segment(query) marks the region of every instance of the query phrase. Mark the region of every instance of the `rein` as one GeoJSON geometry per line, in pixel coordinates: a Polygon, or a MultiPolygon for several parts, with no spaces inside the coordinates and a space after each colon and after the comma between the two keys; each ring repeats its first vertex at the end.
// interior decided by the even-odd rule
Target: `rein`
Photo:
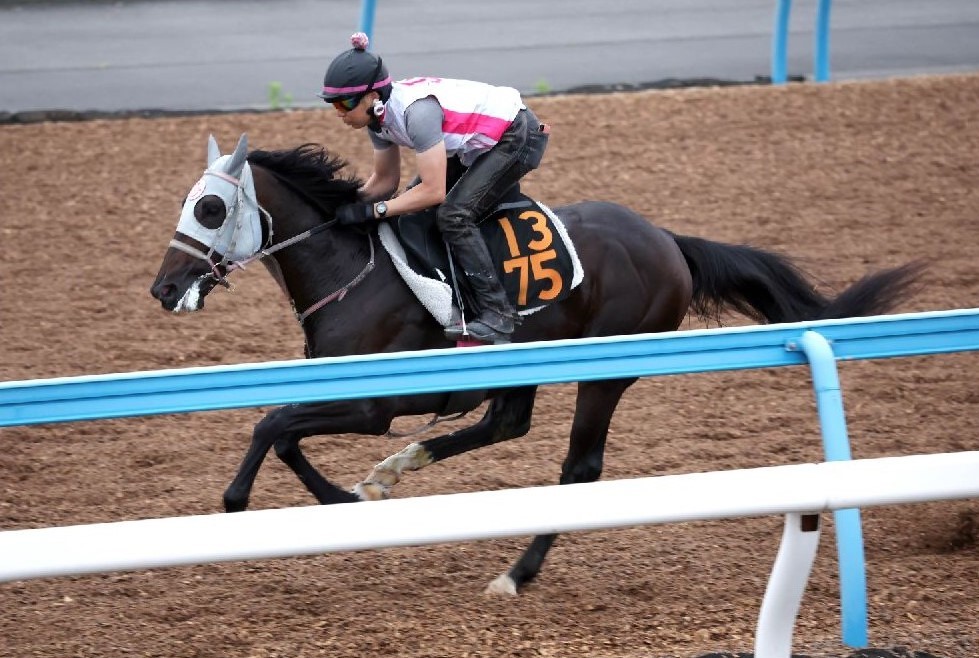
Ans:
{"type": "MultiPolygon", "coordinates": [[[[367,263],[363,269],[348,283],[309,307],[301,313],[296,312],[298,323],[303,324],[307,318],[328,304],[334,301],[341,301],[351,289],[355,287],[365,279],[375,267],[375,249],[372,235],[367,233],[370,255],[367,263]]],[[[325,223],[282,242],[270,249],[262,250],[248,259],[240,265],[240,269],[244,269],[244,265],[256,258],[261,258],[274,252],[287,247],[335,225],[338,221],[334,218],[325,223]]],[[[300,187],[274,170],[264,169],[280,183],[302,199],[322,215],[328,215],[332,212],[300,187]]]]}
{"type": "MultiPolygon", "coordinates": [[[[303,313],[297,313],[297,319],[301,324],[311,315],[327,304],[334,301],[341,301],[349,291],[363,281],[367,276],[375,267],[375,250],[372,235],[369,233],[367,234],[370,250],[370,256],[368,262],[362,270],[346,285],[310,306],[303,313]]],[[[325,228],[325,226],[316,228],[325,228]]]]}

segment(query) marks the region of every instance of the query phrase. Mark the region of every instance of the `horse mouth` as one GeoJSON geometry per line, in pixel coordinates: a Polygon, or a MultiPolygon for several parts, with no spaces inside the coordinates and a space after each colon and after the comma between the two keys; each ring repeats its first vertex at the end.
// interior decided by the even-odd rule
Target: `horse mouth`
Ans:
{"type": "Polygon", "coordinates": [[[197,278],[187,289],[171,310],[174,314],[185,312],[195,312],[203,309],[205,297],[215,286],[216,282],[211,274],[205,274],[197,278]]]}

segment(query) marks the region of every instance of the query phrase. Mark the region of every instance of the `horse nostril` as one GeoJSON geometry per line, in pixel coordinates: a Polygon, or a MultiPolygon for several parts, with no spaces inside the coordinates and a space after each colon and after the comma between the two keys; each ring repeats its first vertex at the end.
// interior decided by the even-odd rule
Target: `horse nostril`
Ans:
{"type": "Polygon", "coordinates": [[[171,301],[176,292],[176,286],[172,284],[157,284],[151,288],[151,295],[166,305],[168,301],[171,301]]]}

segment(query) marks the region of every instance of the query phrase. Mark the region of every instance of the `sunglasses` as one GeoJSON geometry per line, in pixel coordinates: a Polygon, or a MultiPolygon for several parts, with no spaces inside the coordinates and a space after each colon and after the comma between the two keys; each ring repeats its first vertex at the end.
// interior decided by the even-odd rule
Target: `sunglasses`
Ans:
{"type": "Polygon", "coordinates": [[[351,111],[357,107],[362,97],[355,97],[353,98],[347,98],[336,100],[330,102],[337,110],[346,111],[351,111]]]}

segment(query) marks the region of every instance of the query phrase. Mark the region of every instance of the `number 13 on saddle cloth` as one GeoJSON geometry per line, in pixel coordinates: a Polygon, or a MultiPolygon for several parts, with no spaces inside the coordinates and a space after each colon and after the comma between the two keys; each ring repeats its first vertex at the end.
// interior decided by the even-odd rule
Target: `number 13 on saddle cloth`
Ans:
{"type": "MultiPolygon", "coordinates": [[[[561,220],[545,205],[520,193],[507,197],[479,226],[513,308],[521,315],[528,315],[554,302],[562,300],[583,281],[583,270],[575,248],[561,220]]],[[[434,210],[398,217],[396,222],[382,223],[379,228],[380,241],[390,255],[398,271],[421,302],[442,326],[447,326],[452,322],[454,301],[448,254],[434,222],[434,210]]]]}

